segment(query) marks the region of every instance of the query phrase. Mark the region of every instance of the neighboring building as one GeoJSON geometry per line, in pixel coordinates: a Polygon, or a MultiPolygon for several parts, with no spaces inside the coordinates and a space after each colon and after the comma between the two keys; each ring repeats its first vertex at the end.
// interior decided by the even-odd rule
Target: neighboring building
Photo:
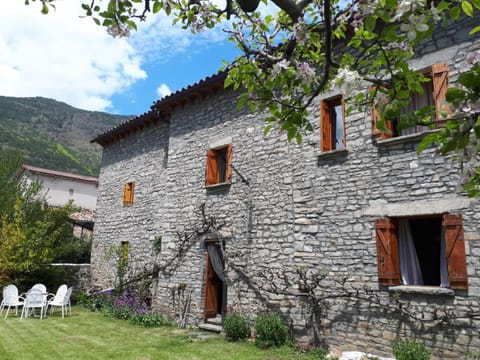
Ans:
{"type": "MultiPolygon", "coordinates": [[[[128,264],[130,273],[136,275],[156,264],[159,271],[152,290],[154,304],[162,311],[182,317],[180,302],[189,305],[191,316],[184,317],[193,326],[236,307],[252,318],[263,309],[276,308],[289,318],[299,340],[316,337],[323,344],[335,349],[355,349],[388,354],[392,340],[398,337],[421,339],[440,359],[456,359],[480,352],[480,203],[461,194],[458,163],[430,148],[417,155],[416,147],[426,129],[417,128],[406,134],[394,133],[387,138],[375,130],[375,114],[354,113],[344,118],[342,95],[332,94],[318,98],[310,111],[316,131],[299,145],[287,142],[284,134],[274,132],[263,138],[264,117],[236,107],[236,94],[223,88],[224,74],[217,74],[155,102],[150,111],[99,135],[94,141],[104,146],[92,254],[92,282],[106,287],[115,284],[115,258],[106,259],[113,245],[122,249],[122,261],[128,264]],[[299,276],[299,268],[323,274],[314,290],[318,298],[325,295],[314,318],[309,306],[306,285],[299,276]],[[403,254],[416,248],[417,260],[403,254]]],[[[458,28],[435,32],[414,65],[431,76],[430,89],[419,102],[427,101],[439,107],[448,82],[455,83],[460,65],[470,53],[480,47],[480,42],[463,42],[473,23],[458,22],[458,28]]]]}
{"type": "Polygon", "coordinates": [[[98,178],[94,177],[36,167],[28,165],[22,165],[18,175],[24,177],[31,182],[40,182],[42,187],[40,194],[44,196],[48,204],[52,206],[64,206],[71,200],[74,206],[81,208],[80,212],[74,214],[71,221],[74,225],[74,232],[77,236],[86,237],[90,237],[93,230],[93,218],[96,207],[98,183],[98,178]]]}

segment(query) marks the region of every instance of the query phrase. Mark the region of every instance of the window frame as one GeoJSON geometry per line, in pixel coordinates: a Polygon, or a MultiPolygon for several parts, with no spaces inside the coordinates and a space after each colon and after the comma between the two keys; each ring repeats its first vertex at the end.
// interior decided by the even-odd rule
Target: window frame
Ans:
{"type": "Polygon", "coordinates": [[[232,175],[232,171],[231,167],[233,156],[233,144],[228,144],[228,145],[211,148],[207,150],[206,158],[205,179],[205,186],[209,187],[227,184],[231,184],[232,175]],[[220,173],[221,166],[219,166],[219,157],[223,154],[225,154],[225,172],[223,175],[223,181],[219,181],[222,177],[220,173]]]}
{"type": "Polygon", "coordinates": [[[136,181],[132,181],[125,183],[123,189],[123,205],[133,205],[134,200],[135,182],[136,181]]]}
{"type": "Polygon", "coordinates": [[[321,152],[338,151],[346,150],[346,128],[345,124],[346,120],[345,111],[345,104],[343,95],[336,95],[336,96],[322,100],[320,104],[321,113],[320,116],[320,124],[321,152]],[[341,106],[342,122],[342,142],[343,148],[338,149],[336,145],[337,133],[337,123],[338,119],[333,119],[336,123],[332,123],[331,113],[333,109],[339,105],[341,106]]]}
{"type": "MultiPolygon", "coordinates": [[[[449,86],[449,67],[448,63],[436,63],[418,71],[423,74],[423,75],[430,78],[432,83],[432,93],[430,99],[435,108],[436,112],[434,122],[436,128],[444,127],[446,122],[452,113],[450,106],[446,103],[445,96],[449,86]],[[441,117],[440,111],[446,111],[448,115],[447,118],[441,117]]],[[[390,131],[386,132],[383,132],[377,128],[377,124],[380,120],[380,110],[372,103],[371,110],[372,137],[377,140],[381,140],[404,137],[415,137],[425,133],[425,131],[421,131],[403,135],[398,133],[396,130],[396,120],[389,120],[385,121],[385,127],[390,131]]]]}
{"type": "MultiPolygon", "coordinates": [[[[445,238],[446,246],[445,253],[448,271],[448,279],[450,283],[450,288],[457,290],[468,290],[468,282],[465,246],[463,224],[463,219],[461,214],[451,214],[447,213],[442,215],[442,226],[445,232],[445,238]]],[[[401,279],[398,250],[398,235],[396,222],[396,218],[381,218],[376,220],[375,225],[377,256],[378,279],[379,285],[388,286],[393,286],[402,285],[401,279]]]]}

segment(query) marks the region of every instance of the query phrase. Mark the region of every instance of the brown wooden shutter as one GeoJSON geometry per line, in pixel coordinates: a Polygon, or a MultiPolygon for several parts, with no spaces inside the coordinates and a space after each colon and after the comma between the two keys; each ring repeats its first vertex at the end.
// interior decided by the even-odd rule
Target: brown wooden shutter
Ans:
{"type": "Polygon", "coordinates": [[[207,149],[206,166],[206,185],[210,185],[217,184],[218,182],[218,172],[217,155],[215,151],[216,150],[210,149],[208,151],[207,149]]]}
{"type": "Polygon", "coordinates": [[[231,183],[232,177],[232,170],[231,166],[233,158],[233,146],[231,143],[227,148],[227,161],[225,175],[225,180],[227,183],[231,183]]]}
{"type": "Polygon", "coordinates": [[[376,104],[372,104],[371,110],[372,130],[372,136],[376,139],[385,139],[392,138],[393,136],[393,122],[389,120],[386,121],[385,124],[389,132],[384,132],[378,129],[377,125],[381,118],[379,109],[374,105],[376,104]]]}
{"type": "MultiPolygon", "coordinates": [[[[452,111],[450,106],[445,99],[446,93],[448,89],[449,83],[449,69],[447,63],[432,64],[433,99],[436,111],[448,111],[448,117],[452,116],[452,111]]],[[[436,121],[440,121],[436,126],[444,126],[445,118],[441,116],[441,114],[437,112],[436,117],[436,121]]]]}
{"type": "Polygon", "coordinates": [[[446,256],[448,271],[449,282],[452,289],[467,290],[468,286],[466,260],[463,224],[462,214],[444,214],[442,225],[445,231],[446,249],[446,256]]]}
{"type": "Polygon", "coordinates": [[[132,182],[131,182],[124,184],[123,203],[126,204],[131,204],[133,203],[134,185],[136,183],[132,182]]]}
{"type": "Polygon", "coordinates": [[[329,106],[327,101],[321,101],[321,151],[328,151],[332,150],[332,131],[330,117],[330,111],[329,106]]]}
{"type": "Polygon", "coordinates": [[[396,223],[394,220],[387,218],[376,219],[375,230],[376,228],[376,238],[377,258],[378,274],[379,284],[388,286],[391,285],[401,285],[399,265],[397,231],[396,223]]]}

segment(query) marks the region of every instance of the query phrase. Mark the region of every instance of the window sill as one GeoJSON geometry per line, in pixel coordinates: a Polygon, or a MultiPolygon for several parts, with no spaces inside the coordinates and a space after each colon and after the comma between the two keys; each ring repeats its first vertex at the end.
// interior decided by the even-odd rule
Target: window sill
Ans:
{"type": "Polygon", "coordinates": [[[433,129],[431,130],[425,131],[420,133],[398,136],[391,138],[379,140],[376,141],[376,144],[380,146],[385,146],[401,144],[406,143],[415,142],[421,140],[425,135],[439,131],[441,129],[433,129]]]}
{"type": "Polygon", "coordinates": [[[406,294],[436,295],[453,296],[455,295],[455,291],[449,288],[444,288],[436,286],[430,286],[408,285],[403,285],[399,286],[391,286],[387,289],[391,292],[406,294]]]}
{"type": "Polygon", "coordinates": [[[231,184],[230,182],[223,182],[225,183],[220,183],[216,184],[206,185],[205,187],[208,192],[211,192],[224,190],[230,188],[231,184]]]}
{"type": "Polygon", "coordinates": [[[346,157],[348,154],[348,150],[344,149],[340,150],[334,150],[321,152],[317,155],[319,159],[327,159],[341,157],[346,157]]]}

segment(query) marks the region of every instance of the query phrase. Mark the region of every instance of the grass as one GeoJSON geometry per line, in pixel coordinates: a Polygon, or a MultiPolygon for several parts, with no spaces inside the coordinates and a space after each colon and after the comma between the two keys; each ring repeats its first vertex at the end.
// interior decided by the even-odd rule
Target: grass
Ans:
{"type": "Polygon", "coordinates": [[[7,320],[0,318],[0,360],[82,359],[151,360],[155,359],[182,360],[197,360],[204,359],[213,360],[236,359],[240,360],[255,359],[275,360],[290,359],[306,360],[314,359],[314,354],[308,355],[300,353],[289,347],[265,350],[259,349],[249,342],[233,343],[225,341],[222,335],[213,335],[195,330],[163,327],[159,328],[145,328],[132,325],[126,321],[115,319],[78,307],[74,307],[72,317],[61,318],[59,312],[42,320],[38,318],[19,319],[12,311],[7,320]]]}

